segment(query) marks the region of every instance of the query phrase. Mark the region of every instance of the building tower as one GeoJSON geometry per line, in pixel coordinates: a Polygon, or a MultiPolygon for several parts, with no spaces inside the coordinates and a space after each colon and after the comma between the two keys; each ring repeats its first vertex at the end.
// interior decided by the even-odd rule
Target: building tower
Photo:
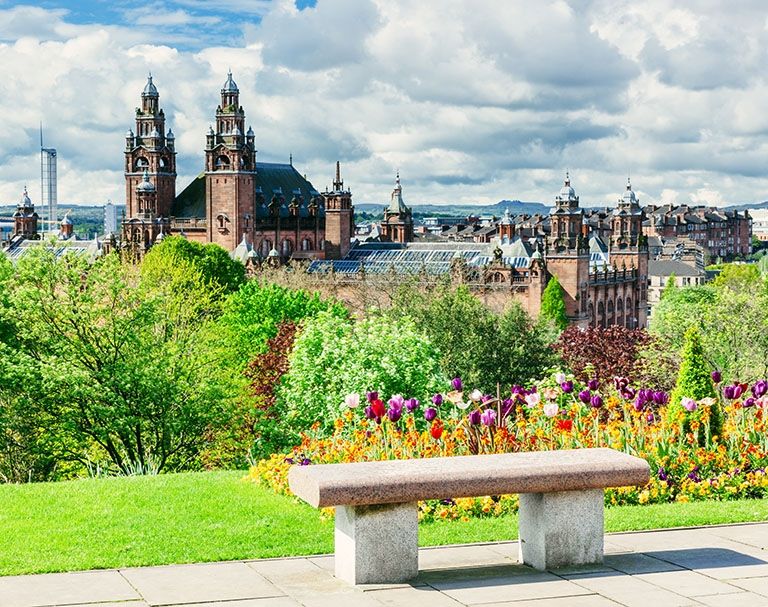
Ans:
{"type": "Polygon", "coordinates": [[[413,222],[411,209],[404,202],[402,196],[402,189],[398,170],[397,174],[395,187],[391,195],[391,200],[390,204],[384,211],[384,217],[382,223],[382,239],[400,243],[413,242],[413,222]]]}
{"type": "Polygon", "coordinates": [[[256,160],[255,137],[251,127],[245,132],[245,113],[239,102],[239,90],[230,71],[221,90],[221,101],[216,110],[216,129],[210,128],[206,138],[205,158],[206,200],[206,214],[208,218],[208,241],[218,243],[228,251],[233,251],[245,234],[247,242],[253,243],[253,216],[255,208],[255,190],[256,160]]]}
{"type": "Polygon", "coordinates": [[[645,327],[647,323],[647,280],[649,255],[647,243],[647,238],[643,233],[643,223],[645,219],[645,214],[634,191],[628,178],[625,192],[619,200],[616,208],[613,212],[611,221],[612,231],[610,242],[609,259],[614,268],[620,269],[635,270],[637,275],[636,289],[632,295],[633,309],[625,311],[627,320],[626,325],[631,328],[645,327]]]}
{"type": "Polygon", "coordinates": [[[43,132],[41,123],[40,133],[41,155],[41,203],[47,211],[48,228],[52,231],[58,219],[57,202],[57,154],[56,149],[43,147],[43,132]]]}
{"type": "Polygon", "coordinates": [[[68,239],[73,236],[74,224],[69,216],[69,212],[66,212],[60,224],[59,238],[64,239],[68,239]]]}
{"type": "Polygon", "coordinates": [[[567,315],[570,322],[585,329],[589,324],[589,317],[587,305],[590,255],[587,241],[583,235],[583,211],[579,206],[579,198],[571,185],[569,174],[567,172],[564,184],[559,193],[555,198],[555,206],[550,213],[551,232],[547,240],[546,266],[549,273],[557,277],[563,289],[567,315]]]}
{"type": "Polygon", "coordinates": [[[336,167],[336,174],[333,186],[333,190],[324,192],[326,218],[325,223],[325,259],[340,259],[346,256],[350,248],[351,237],[354,232],[354,208],[352,204],[351,193],[349,189],[344,189],[344,184],[341,178],[340,169],[340,164],[337,160],[336,167]]]}
{"type": "Polygon", "coordinates": [[[166,133],[164,111],[159,106],[159,94],[150,74],[146,85],[141,95],[141,108],[136,108],[135,133],[130,129],[126,135],[125,158],[126,202],[126,214],[128,218],[136,217],[139,212],[137,195],[138,187],[143,182],[145,172],[156,189],[157,197],[157,213],[164,217],[170,216],[170,210],[176,194],[176,163],[175,138],[171,128],[166,133]]]}
{"type": "Polygon", "coordinates": [[[159,192],[150,179],[149,171],[145,170],[141,181],[133,194],[137,212],[123,222],[123,230],[122,241],[127,252],[136,260],[141,259],[154,243],[161,241],[168,233],[170,225],[169,218],[160,215],[158,211],[159,201],[159,192]]]}
{"type": "Polygon", "coordinates": [[[38,221],[39,217],[31,200],[28,195],[27,189],[25,185],[20,201],[17,206],[17,211],[13,214],[14,222],[14,236],[21,236],[27,239],[39,239],[38,228],[38,221]]]}
{"type": "Polygon", "coordinates": [[[504,215],[499,224],[499,237],[502,242],[510,242],[514,236],[515,232],[515,228],[514,223],[510,214],[509,209],[505,209],[504,215]]]}

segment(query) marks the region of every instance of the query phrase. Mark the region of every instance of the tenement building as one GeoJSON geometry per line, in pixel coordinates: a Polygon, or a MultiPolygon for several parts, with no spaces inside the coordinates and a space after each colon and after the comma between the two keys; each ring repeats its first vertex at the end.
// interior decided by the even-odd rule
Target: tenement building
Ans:
{"type": "Polygon", "coordinates": [[[674,205],[653,206],[649,205],[645,209],[647,217],[643,225],[643,232],[648,236],[657,236],[666,241],[670,239],[687,239],[693,241],[703,248],[706,255],[711,262],[718,258],[729,259],[745,256],[751,253],[752,219],[748,211],[740,212],[702,206],[674,205]]]}
{"type": "Polygon", "coordinates": [[[563,288],[567,314],[571,322],[581,327],[618,325],[634,328],[646,327],[647,321],[648,245],[643,230],[645,215],[629,182],[615,209],[585,215],[568,175],[547,216],[512,217],[508,213],[497,223],[482,227],[477,239],[462,240],[459,236],[462,230],[453,230],[453,236],[435,241],[413,242],[412,232],[388,229],[385,225],[405,225],[411,213],[402,201],[402,186],[398,177],[391,203],[387,210],[380,234],[352,247],[342,260],[315,260],[309,267],[310,273],[352,285],[363,280],[373,282],[396,281],[401,274],[419,276],[428,281],[445,274],[454,282],[466,284],[491,307],[502,309],[511,301],[518,301],[528,313],[535,317],[539,314],[542,294],[550,277],[556,276],[563,288]]]}
{"type": "Polygon", "coordinates": [[[175,135],[169,127],[166,131],[165,115],[159,101],[159,93],[151,74],[141,95],[141,106],[136,109],[135,130],[128,130],[125,143],[126,218],[123,222],[119,246],[139,258],[155,243],[171,233],[202,243],[217,243],[230,252],[236,249],[249,259],[276,258],[280,260],[341,258],[347,253],[353,228],[353,209],[350,191],[344,189],[338,165],[333,190],[321,193],[294,168],[292,161],[287,164],[258,162],[254,130],[249,126],[246,130],[246,114],[240,103],[240,92],[230,72],[220,92],[220,101],[214,112],[214,123],[205,136],[205,167],[195,179],[177,194],[175,135]]]}

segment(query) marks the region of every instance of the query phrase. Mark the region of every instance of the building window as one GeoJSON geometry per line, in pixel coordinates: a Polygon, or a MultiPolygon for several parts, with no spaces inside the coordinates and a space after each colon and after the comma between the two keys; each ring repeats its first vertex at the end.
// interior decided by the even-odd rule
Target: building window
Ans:
{"type": "Polygon", "coordinates": [[[293,250],[293,246],[292,242],[288,239],[284,239],[281,244],[281,255],[284,257],[288,257],[292,254],[293,250]]]}

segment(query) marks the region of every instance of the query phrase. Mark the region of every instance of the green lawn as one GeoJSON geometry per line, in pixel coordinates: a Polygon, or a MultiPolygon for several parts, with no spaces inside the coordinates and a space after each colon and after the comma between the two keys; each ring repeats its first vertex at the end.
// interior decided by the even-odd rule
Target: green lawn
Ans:
{"type": "MultiPolygon", "coordinates": [[[[268,557],[332,552],[333,522],[321,519],[317,510],[243,480],[243,472],[217,472],[146,477],[112,478],[23,485],[0,485],[0,575],[268,557]]],[[[606,510],[606,530],[615,531],[768,520],[768,501],[715,502],[614,508],[606,510]]],[[[419,528],[421,545],[432,545],[512,539],[516,537],[516,516],[505,518],[423,524],[419,528]]]]}

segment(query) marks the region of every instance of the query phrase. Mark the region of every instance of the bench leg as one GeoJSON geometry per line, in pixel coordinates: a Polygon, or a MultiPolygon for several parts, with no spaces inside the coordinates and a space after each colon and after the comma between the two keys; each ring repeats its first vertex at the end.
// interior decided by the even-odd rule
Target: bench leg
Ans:
{"type": "Polygon", "coordinates": [[[604,492],[601,488],[581,491],[520,494],[519,517],[520,561],[537,569],[541,570],[580,565],[601,563],[603,558],[604,508],[604,492]]]}
{"type": "Polygon", "coordinates": [[[400,583],[414,578],[418,573],[418,514],[416,502],[367,506],[336,506],[335,511],[335,576],[351,584],[400,583]]]}

